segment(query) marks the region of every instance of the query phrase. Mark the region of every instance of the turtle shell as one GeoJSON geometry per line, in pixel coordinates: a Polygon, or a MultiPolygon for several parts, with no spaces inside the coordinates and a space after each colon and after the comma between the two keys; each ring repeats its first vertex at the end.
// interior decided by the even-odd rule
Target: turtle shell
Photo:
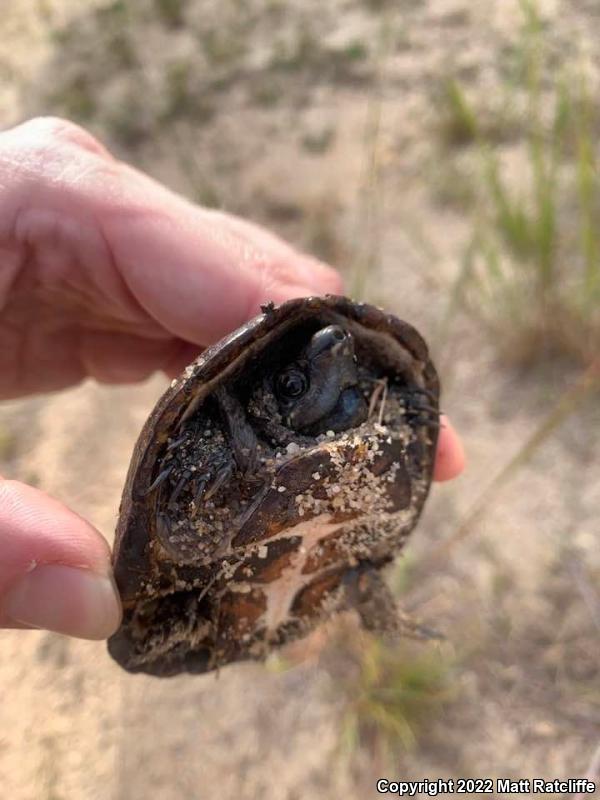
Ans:
{"type": "Polygon", "coordinates": [[[419,517],[431,483],[438,428],[439,382],[425,342],[413,327],[378,308],[342,297],[328,296],[292,300],[280,306],[265,306],[262,314],[202,353],[170,386],[151,413],[135,447],[121,503],[114,555],[114,570],[124,609],[122,626],[109,641],[109,653],[126,670],[164,676],[185,672],[202,673],[239,660],[262,658],[274,648],[308,633],[328,616],[352,604],[351,579],[365,569],[379,570],[399,552],[419,517]]]}

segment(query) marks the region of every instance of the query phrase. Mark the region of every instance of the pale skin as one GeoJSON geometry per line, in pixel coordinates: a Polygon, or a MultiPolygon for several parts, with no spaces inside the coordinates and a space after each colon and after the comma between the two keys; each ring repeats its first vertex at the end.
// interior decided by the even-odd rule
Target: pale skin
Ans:
{"type": "MultiPolygon", "coordinates": [[[[0,400],[69,387],[89,376],[103,383],[138,382],[159,369],[174,376],[202,349],[255,315],[262,303],[313,294],[344,293],[337,271],[299,252],[266,230],[236,217],[198,207],[116,159],[86,131],[61,119],[37,119],[0,134],[0,400]]],[[[112,579],[108,544],[93,526],[47,494],[19,482],[0,478],[0,627],[42,628],[88,639],[106,639],[119,625],[121,609],[112,579]]],[[[448,420],[443,418],[434,474],[438,482],[453,479],[465,467],[461,442],[448,420]]]]}

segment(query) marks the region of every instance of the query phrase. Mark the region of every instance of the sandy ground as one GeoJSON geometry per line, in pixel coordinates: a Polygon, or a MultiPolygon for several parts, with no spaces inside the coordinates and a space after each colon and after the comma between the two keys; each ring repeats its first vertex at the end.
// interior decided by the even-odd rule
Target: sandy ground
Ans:
{"type": "MultiPolygon", "coordinates": [[[[474,92],[491,92],[502,55],[515,40],[519,17],[516,3],[423,2],[249,3],[212,4],[190,3],[188,22],[197,33],[157,22],[150,2],[140,3],[140,17],[131,30],[135,58],[123,47],[116,64],[103,46],[114,19],[92,14],[106,2],[29,1],[4,9],[0,27],[0,119],[6,125],[39,112],[67,113],[90,127],[118,153],[189,196],[251,216],[345,267],[374,262],[366,294],[416,324],[432,342],[445,379],[444,406],[464,434],[470,462],[468,472],[455,484],[436,487],[409,550],[414,574],[402,602],[447,635],[444,654],[455,662],[453,701],[428,722],[412,752],[397,746],[387,767],[366,747],[339,755],[346,699],[337,686],[343,651],[330,647],[284,671],[258,665],[228,668],[217,677],[160,680],[125,675],[109,659],[102,644],[73,641],[46,633],[0,633],[0,768],[2,796],[13,800],[282,799],[376,797],[375,776],[386,772],[391,777],[493,776],[554,778],[583,775],[600,737],[600,561],[598,541],[600,410],[592,399],[516,474],[466,540],[434,565],[429,553],[453,533],[490,478],[531,433],[576,373],[560,364],[522,374],[500,366],[476,324],[459,316],[441,328],[448,301],[447,286],[458,266],[470,225],[468,210],[440,202],[439,183],[459,156],[442,151],[434,134],[436,78],[449,68],[472,81],[474,92]],[[206,87],[192,121],[176,109],[182,78],[164,85],[164,66],[171,55],[192,65],[186,81],[206,87]],[[346,53],[340,67],[297,40],[316,19],[322,40],[346,53]],[[142,82],[147,100],[127,116],[127,99],[142,82]],[[94,108],[80,91],[81,75],[92,83],[94,108]],[[230,37],[207,45],[210,24],[230,37]],[[290,51],[303,53],[301,68],[290,67],[290,51]]],[[[90,383],[56,395],[1,405],[0,424],[6,433],[0,472],[38,485],[63,500],[112,538],[122,483],[136,435],[165,383],[159,376],[142,386],[111,389],[90,383]]],[[[593,3],[544,3],[545,17],[560,41],[600,36],[600,18],[593,3]]]]}

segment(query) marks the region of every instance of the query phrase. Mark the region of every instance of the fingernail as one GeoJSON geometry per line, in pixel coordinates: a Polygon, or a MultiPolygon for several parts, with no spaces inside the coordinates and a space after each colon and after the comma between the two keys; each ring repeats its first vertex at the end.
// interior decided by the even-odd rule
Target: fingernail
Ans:
{"type": "Polygon", "coordinates": [[[38,566],[18,582],[5,599],[4,611],[14,621],[32,627],[56,632],[80,638],[97,640],[106,638],[114,632],[120,623],[121,613],[120,603],[114,583],[109,577],[81,569],[57,565],[38,566]]]}

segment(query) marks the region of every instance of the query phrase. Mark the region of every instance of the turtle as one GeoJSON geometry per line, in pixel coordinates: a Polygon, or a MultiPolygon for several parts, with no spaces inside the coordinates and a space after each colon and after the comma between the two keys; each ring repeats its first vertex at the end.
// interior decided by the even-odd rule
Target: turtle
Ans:
{"type": "Polygon", "coordinates": [[[425,341],[414,327],[382,309],[341,296],[306,297],[262,306],[262,313],[205,351],[174,380],[151,412],[135,446],[122,497],[113,555],[114,574],[123,604],[123,623],[107,644],[110,654],[125,670],[160,676],[207,673],[234,662],[264,659],[271,651],[306,635],[333,614],[354,608],[366,628],[383,634],[401,630],[403,619],[382,572],[401,550],[419,518],[431,485],[439,424],[440,384],[425,341]]]}

